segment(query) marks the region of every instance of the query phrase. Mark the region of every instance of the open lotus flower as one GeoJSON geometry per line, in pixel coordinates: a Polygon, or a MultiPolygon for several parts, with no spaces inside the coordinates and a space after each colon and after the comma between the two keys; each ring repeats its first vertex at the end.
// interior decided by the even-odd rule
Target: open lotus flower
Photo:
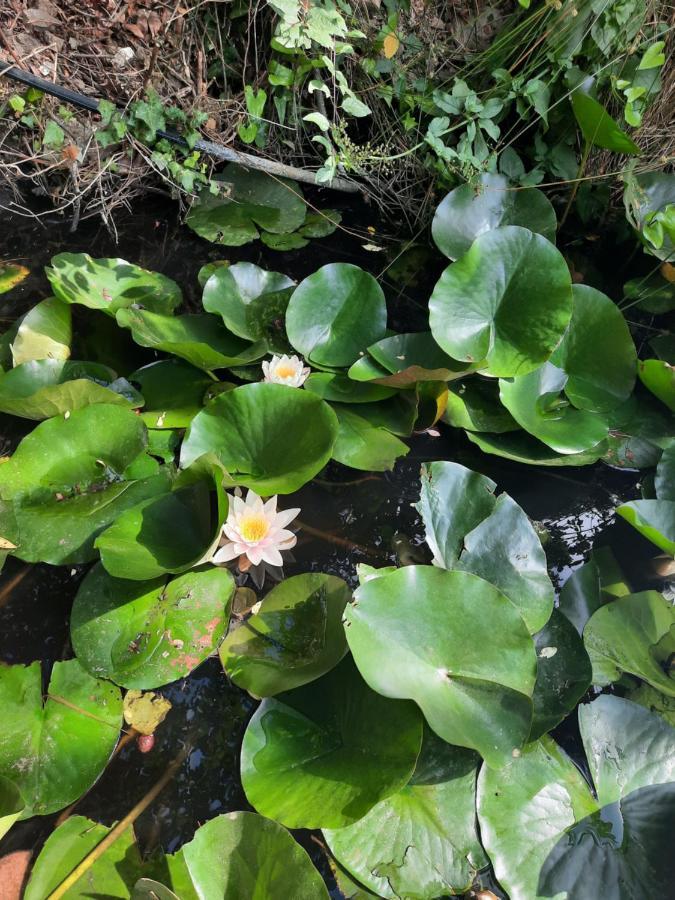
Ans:
{"type": "Polygon", "coordinates": [[[277,495],[264,502],[253,490],[249,490],[245,500],[241,496],[228,495],[230,502],[228,516],[222,530],[222,546],[217,550],[212,559],[215,564],[224,563],[237,558],[246,557],[248,565],[257,566],[263,562],[273,566],[283,566],[281,551],[291,549],[297,542],[297,536],[285,527],[301,512],[299,508],[277,511],[277,495]]]}
{"type": "Polygon", "coordinates": [[[291,356],[285,355],[280,356],[274,355],[271,361],[263,360],[262,365],[265,382],[276,383],[299,388],[304,382],[310,373],[311,369],[303,365],[303,361],[296,355],[291,356]]]}

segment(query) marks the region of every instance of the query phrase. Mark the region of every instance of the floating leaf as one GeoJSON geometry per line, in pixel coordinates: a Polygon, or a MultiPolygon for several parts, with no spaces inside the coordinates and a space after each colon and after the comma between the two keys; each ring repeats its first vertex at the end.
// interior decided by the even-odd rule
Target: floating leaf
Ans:
{"type": "Polygon", "coordinates": [[[253,342],[266,338],[269,325],[277,318],[284,319],[290,291],[295,282],[281,273],[269,272],[251,263],[240,262],[226,268],[219,268],[210,277],[204,287],[202,302],[206,311],[220,315],[229,331],[242,338],[253,342]]]}
{"type": "Polygon", "coordinates": [[[480,235],[462,257],[444,271],[434,289],[429,303],[431,332],[442,349],[454,358],[474,363],[486,360],[488,374],[506,377],[525,374],[535,369],[550,356],[563,334],[570,320],[573,305],[569,271],[562,255],[548,240],[523,228],[508,225],[480,235]]]}
{"type": "Polygon", "coordinates": [[[637,676],[669,696],[675,697],[675,681],[664,672],[664,667],[675,652],[675,609],[657,591],[647,591],[618,598],[597,610],[585,625],[583,636],[584,642],[593,666],[593,683],[600,685],[606,685],[618,680],[624,672],[637,676]]]}
{"type": "Polygon", "coordinates": [[[617,514],[624,518],[646,538],[671,556],[675,556],[675,501],[671,500],[648,499],[628,502],[619,506],[616,510],[617,514]]]}
{"type": "Polygon", "coordinates": [[[387,314],[385,297],[379,285],[372,275],[354,265],[345,263],[333,263],[323,267],[303,280],[293,292],[286,313],[286,326],[288,337],[293,347],[311,362],[326,366],[348,366],[355,362],[361,352],[384,336],[387,314]]]}
{"type": "Polygon", "coordinates": [[[339,211],[331,209],[326,209],[315,212],[308,212],[302,225],[299,230],[299,234],[305,238],[314,239],[326,237],[334,233],[341,221],[342,215],[339,211]]]}
{"type": "Polygon", "coordinates": [[[368,354],[352,365],[348,372],[349,378],[359,381],[370,381],[403,389],[420,381],[451,381],[461,376],[471,369],[470,365],[453,360],[442,351],[429,332],[397,334],[387,337],[368,347],[368,354]]]}
{"type": "Polygon", "coordinates": [[[611,550],[605,546],[593,550],[589,560],[573,572],[564,584],[560,594],[559,608],[581,635],[588,620],[600,607],[616,598],[630,593],[630,589],[626,583],[622,572],[611,550]]]}
{"type": "Polygon", "coordinates": [[[338,404],[333,408],[337,416],[339,428],[332,455],[335,460],[350,467],[367,471],[385,471],[393,469],[396,460],[409,452],[409,447],[398,438],[384,428],[372,425],[367,418],[343,408],[338,404]]]}
{"type": "Polygon", "coordinates": [[[230,246],[239,246],[253,240],[259,236],[258,226],[266,231],[278,234],[287,234],[299,228],[304,222],[306,209],[302,192],[297,182],[256,171],[248,170],[237,164],[233,163],[225,167],[221,176],[215,180],[222,189],[222,193],[214,195],[204,190],[186,218],[186,224],[202,237],[213,242],[230,246]]]}
{"type": "Polygon", "coordinates": [[[467,252],[477,237],[486,232],[502,226],[515,225],[524,226],[555,243],[557,222],[554,208],[543,192],[535,188],[522,189],[511,185],[505,176],[493,174],[483,174],[477,184],[463,184],[449,192],[437,207],[432,224],[432,235],[437,247],[453,261],[467,252]]]}
{"type": "Polygon", "coordinates": [[[177,316],[164,315],[142,310],[123,310],[116,315],[119,326],[130,329],[135,342],[144,347],[165,351],[181,358],[199,369],[209,370],[246,364],[260,359],[266,352],[266,345],[246,342],[228,332],[217,317],[207,314],[200,314],[177,316]]]}
{"type": "Polygon", "coordinates": [[[547,574],[546,559],[540,540],[525,513],[507,494],[494,497],[495,483],[490,479],[452,462],[437,462],[423,465],[421,473],[421,496],[417,507],[425,524],[426,538],[437,564],[447,569],[458,568],[486,579],[510,599],[533,634],[547,622],[553,607],[553,587],[547,574]]]}
{"type": "Polygon", "coordinates": [[[389,398],[396,394],[396,389],[382,385],[356,382],[345,376],[336,374],[320,372],[322,373],[311,373],[304,385],[305,389],[328,401],[355,404],[370,403],[389,398]]]}
{"type": "Polygon", "coordinates": [[[248,800],[258,811],[292,828],[340,828],[362,818],[374,805],[402,788],[412,776],[422,739],[422,719],[413,704],[388,700],[370,690],[363,681],[350,658],[346,658],[337,667],[317,681],[274,699],[263,700],[248,725],[241,749],[241,779],[248,800]]]}
{"type": "Polygon", "coordinates": [[[56,297],[67,303],[78,303],[93,309],[101,310],[114,317],[118,310],[137,306],[160,314],[170,314],[182,301],[181,291],[176,283],[162,274],[149,271],[120,259],[94,259],[87,254],[61,253],[51,259],[51,267],[46,267],[45,271],[56,297]]]}
{"type": "Polygon", "coordinates": [[[571,97],[572,108],[576,119],[585,140],[588,144],[610,150],[616,153],[632,155],[640,154],[641,150],[611,117],[600,103],[588,94],[580,90],[576,90],[571,97]]]}
{"type": "Polygon", "coordinates": [[[641,382],[662,402],[672,411],[675,412],[675,367],[664,361],[652,359],[653,360],[640,360],[638,364],[638,374],[641,382]]]}
{"type": "Polygon", "coordinates": [[[144,693],[139,690],[130,690],[125,693],[123,709],[124,719],[134,730],[144,735],[152,735],[164,720],[172,706],[171,702],[167,699],[150,691],[144,693]]]}
{"type": "Polygon", "coordinates": [[[149,428],[158,429],[185,428],[203,406],[207,389],[213,386],[213,380],[201,370],[192,366],[180,359],[173,358],[154,362],[131,373],[128,379],[139,385],[145,402],[140,416],[149,428]]]}
{"type": "Polygon", "coordinates": [[[71,614],[71,637],[75,654],[90,673],[108,678],[125,687],[145,689],[156,688],[184,677],[212,653],[226,631],[234,586],[232,576],[226,569],[214,568],[195,570],[167,582],[162,578],[143,582],[112,578],[99,563],[90,571],[79,588],[71,614]]]}
{"type": "Polygon", "coordinates": [[[447,405],[444,420],[450,425],[472,431],[501,433],[518,430],[519,426],[499,400],[498,389],[493,379],[472,378],[449,386],[447,405]]]}
{"type": "Polygon", "coordinates": [[[675,728],[675,698],[665,695],[648,684],[642,684],[628,694],[627,699],[644,707],[652,713],[659,715],[670,725],[675,728]]]}
{"type": "Polygon", "coordinates": [[[603,441],[586,451],[570,454],[557,453],[545,444],[526,433],[520,431],[516,432],[491,434],[466,432],[468,439],[486,453],[494,454],[510,460],[530,465],[545,466],[581,466],[593,464],[607,452],[608,446],[607,441],[603,441]]]}
{"type": "Polygon", "coordinates": [[[500,770],[481,769],[478,786],[478,808],[482,841],[492,861],[496,876],[511,900],[536,900],[555,897],[604,897],[610,884],[616,886],[619,897],[642,897],[647,883],[652,896],[669,895],[671,878],[669,823],[675,811],[675,785],[663,783],[672,780],[672,761],[675,750],[675,730],[640,706],[607,694],[579,708],[581,735],[597,793],[597,801],[576,766],[548,736],[532,743],[500,770]]]}
{"type": "Polygon", "coordinates": [[[25,805],[21,818],[52,813],[68,805],[89,789],[104,769],[117,743],[122,717],[122,700],[118,688],[87,673],[77,660],[55,663],[52,669],[47,698],[43,701],[41,664],[37,661],[28,666],[15,665],[0,667],[0,692],[4,721],[0,742],[0,774],[12,781],[21,792],[25,805]]]}
{"type": "Polygon", "coordinates": [[[338,429],[336,416],[324,401],[308,392],[278,384],[259,383],[241,386],[217,397],[192,420],[181,449],[181,466],[186,467],[205,453],[214,453],[236,481],[264,495],[293,492],[317,474],[329,460],[338,429]]]}
{"type": "Polygon", "coordinates": [[[369,685],[384,696],[412,699],[419,704],[431,728],[447,742],[478,750],[490,765],[500,765],[525,743],[530,729],[536,665],[535,647],[515,606],[492,585],[471,573],[413,565],[365,582],[356,590],[354,602],[346,608],[346,637],[358,667],[369,685]]]}
{"type": "Polygon", "coordinates": [[[24,802],[21,793],[14,783],[4,776],[0,776],[0,840],[10,830],[13,824],[17,821],[24,809],[24,802]]]}
{"type": "Polygon", "coordinates": [[[10,291],[17,285],[23,281],[30,274],[30,270],[24,266],[17,264],[5,262],[0,262],[0,295],[10,291]]]}
{"type": "Polygon", "coordinates": [[[48,298],[35,306],[22,317],[11,346],[14,367],[29,361],[40,359],[66,360],[70,355],[70,347],[72,336],[70,307],[55,298],[48,298]]]}
{"type": "Polygon", "coordinates": [[[432,900],[440,896],[460,894],[469,889],[477,870],[488,864],[476,833],[475,792],[478,757],[470,751],[448,745],[426,729],[423,744],[414,773],[406,786],[371,809],[364,818],[345,828],[323,831],[329,848],[339,863],[379,897],[389,898],[410,897],[432,900]]]}
{"type": "Polygon", "coordinates": [[[352,594],[343,580],[334,576],[317,573],[307,573],[289,578],[274,587],[265,597],[256,613],[231,630],[221,645],[219,652],[224,669],[234,683],[257,697],[267,697],[299,687],[320,677],[337,665],[347,651],[342,619],[343,611],[352,594]]]}

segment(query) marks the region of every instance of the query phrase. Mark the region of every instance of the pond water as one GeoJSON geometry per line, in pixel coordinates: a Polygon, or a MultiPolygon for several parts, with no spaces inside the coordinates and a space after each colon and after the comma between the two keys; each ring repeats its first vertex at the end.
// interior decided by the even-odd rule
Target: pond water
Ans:
{"type": "MultiPolygon", "coordinates": [[[[340,575],[353,586],[356,582],[355,564],[428,561],[420,519],[412,505],[418,498],[420,463],[438,459],[457,461],[492,478],[549,532],[546,550],[552,577],[558,588],[594,545],[611,545],[636,590],[648,585],[645,563],[655,550],[612,512],[618,503],[637,497],[639,473],[595,467],[554,469],[523,466],[481,453],[460,431],[441,428],[441,436],[422,435],[412,439],[410,453],[391,473],[367,475],[332,463],[324,473],[297,493],[287,505],[300,506],[303,524],[287,575],[315,570],[340,575]]],[[[159,690],[173,705],[151,752],[143,755],[132,741],[119,752],[95,787],[77,805],[77,812],[107,824],[119,819],[147,792],[186,743],[191,749],[179,774],[135,824],[143,853],[160,846],[170,852],[191,838],[196,827],[219,813],[248,808],[238,777],[238,752],[244,728],[257,703],[229,682],[217,658],[208,660],[187,678],[159,690]]],[[[180,225],[173,208],[160,202],[117,221],[118,241],[103,227],[86,223],[73,235],[63,221],[47,215],[41,220],[6,220],[0,238],[0,258],[17,260],[31,268],[31,277],[0,300],[0,316],[7,322],[49,293],[41,268],[60,251],[86,251],[95,257],[119,256],[174,278],[182,286],[188,305],[199,306],[197,270],[208,261],[220,258],[251,261],[300,279],[327,262],[353,261],[377,275],[386,265],[385,255],[362,249],[368,239],[340,234],[314,242],[308,250],[277,254],[258,243],[242,248],[216,248],[180,225]]],[[[0,662],[7,664],[71,658],[68,623],[71,604],[87,567],[57,568],[44,565],[30,566],[11,558],[0,576],[0,662]]],[[[400,277],[384,286],[392,305],[393,324],[404,330],[424,326],[426,299],[444,263],[436,260],[425,265],[412,284],[403,284],[400,277]]],[[[38,849],[62,814],[18,823],[0,846],[0,856],[15,849],[38,849]]],[[[298,836],[325,877],[335,898],[339,896],[318,836],[304,832],[298,836]]],[[[5,455],[35,423],[2,417],[0,424],[2,451],[5,455]]],[[[576,721],[573,715],[552,734],[576,759],[580,758],[576,721]]],[[[363,209],[345,212],[345,225],[367,222],[369,212],[363,209]]],[[[110,358],[127,354],[129,347],[109,346],[110,358]]]]}

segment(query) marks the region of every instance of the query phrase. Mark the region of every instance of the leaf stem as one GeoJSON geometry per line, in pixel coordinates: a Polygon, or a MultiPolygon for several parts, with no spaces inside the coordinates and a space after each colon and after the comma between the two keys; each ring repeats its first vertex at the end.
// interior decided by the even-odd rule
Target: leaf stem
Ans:
{"type": "Polygon", "coordinates": [[[572,190],[559,225],[559,230],[563,228],[570,211],[578,190],[581,178],[582,178],[592,145],[590,141],[585,141],[584,149],[582,155],[576,177],[573,184],[572,190]]]}

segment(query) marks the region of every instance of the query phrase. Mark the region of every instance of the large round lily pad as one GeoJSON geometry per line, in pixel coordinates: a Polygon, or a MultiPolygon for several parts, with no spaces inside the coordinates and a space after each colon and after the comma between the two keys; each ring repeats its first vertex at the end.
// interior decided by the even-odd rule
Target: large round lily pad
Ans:
{"type": "Polygon", "coordinates": [[[500,770],[484,767],[479,777],[478,808],[482,840],[492,862],[497,878],[512,900],[549,900],[554,897],[577,898],[611,896],[623,900],[646,896],[669,896],[672,879],[670,824],[675,813],[675,786],[672,782],[675,753],[675,730],[658,716],[629,701],[606,694],[579,708],[580,731],[598,799],[574,764],[549,736],[529,744],[500,770]]]}
{"type": "Polygon", "coordinates": [[[180,852],[185,862],[193,886],[199,898],[222,898],[226,900],[242,900],[246,898],[264,898],[270,900],[328,900],[329,894],[319,873],[314,867],[309,856],[286,829],[275,822],[250,812],[240,811],[219,816],[199,827],[193,839],[182,847],[180,852]]]}
{"type": "Polygon", "coordinates": [[[388,700],[372,691],[364,682],[348,656],[341,664],[319,680],[273,699],[264,699],[249,723],[241,749],[241,779],[248,800],[259,812],[292,828],[340,828],[362,818],[374,805],[402,788],[412,775],[422,740],[422,718],[413,704],[388,700]]]}
{"type": "Polygon", "coordinates": [[[431,331],[437,343],[453,358],[473,363],[486,360],[488,374],[505,377],[526,374],[541,365],[554,350],[569,323],[573,307],[570,275],[562,254],[545,238],[522,227],[510,226],[490,231],[478,237],[464,256],[445,270],[435,287],[429,303],[431,331]]]}
{"type": "Polygon", "coordinates": [[[508,179],[502,175],[483,174],[477,185],[467,183],[450,191],[437,207],[432,224],[432,236],[438,248],[453,261],[466,252],[477,237],[486,232],[502,226],[513,225],[524,226],[554,242],[557,226],[555,210],[543,192],[535,188],[522,189],[509,184],[508,179]]]}
{"type": "Polygon", "coordinates": [[[239,387],[215,398],[192,421],[181,449],[181,466],[185,467],[206,453],[214,453],[236,481],[264,495],[276,493],[292,493],[317,474],[329,460],[338,429],[336,416],[327,403],[309,392],[279,384],[259,383],[239,387]]]}
{"type": "Polygon", "coordinates": [[[409,447],[387,429],[371,423],[367,417],[367,411],[365,416],[344,408],[341,403],[333,407],[340,425],[333,450],[333,458],[344,465],[357,469],[368,471],[385,471],[393,469],[396,460],[409,452],[409,447]]]}
{"type": "Polygon", "coordinates": [[[43,699],[41,666],[38,661],[28,666],[14,665],[0,668],[0,697],[4,722],[0,738],[0,774],[14,782],[22,794],[25,806],[20,818],[48,814],[66,806],[88,790],[104,769],[116,745],[122,720],[122,699],[118,688],[87,673],[77,660],[54,663],[46,699],[43,699]]]}
{"type": "Polygon", "coordinates": [[[267,271],[249,262],[238,262],[231,266],[217,268],[209,278],[204,286],[202,301],[204,309],[208,312],[220,315],[229,330],[241,338],[253,341],[261,340],[266,336],[269,324],[275,318],[284,318],[290,290],[294,285],[293,280],[280,273],[267,271]]]}
{"type": "Polygon", "coordinates": [[[288,578],[273,588],[264,598],[258,612],[230,631],[219,650],[224,669],[233,682],[258,697],[273,696],[281,692],[293,689],[321,677],[338,663],[347,651],[342,619],[344,608],[352,593],[340,577],[319,573],[307,573],[288,578]]]}
{"type": "Polygon", "coordinates": [[[380,286],[374,277],[357,266],[346,263],[334,263],[324,266],[303,280],[292,294],[286,313],[286,326],[288,337],[293,347],[312,363],[332,367],[350,366],[368,346],[384,337],[387,317],[386,301],[380,286]]]}
{"type": "Polygon", "coordinates": [[[365,582],[356,591],[353,604],[348,605],[345,616],[347,639],[354,658],[366,682],[383,696],[413,699],[419,705],[432,729],[447,742],[477,750],[489,764],[499,766],[523,745],[530,731],[536,664],[534,645],[525,624],[514,605],[492,585],[471,573],[414,565],[365,582]]]}
{"type": "Polygon", "coordinates": [[[191,571],[168,582],[163,578],[141,582],[112,578],[99,563],[88,574],[80,586],[72,609],[70,626],[73,648],[79,661],[93,675],[108,678],[124,687],[146,689],[156,688],[186,676],[216,649],[227,628],[231,598],[234,591],[233,579],[228,570],[210,567],[191,571]]]}
{"type": "Polygon", "coordinates": [[[472,752],[448,744],[426,729],[422,747],[412,778],[406,786],[374,807],[359,821],[344,828],[323,831],[328,845],[338,862],[376,895],[385,898],[413,897],[428,900],[441,896],[461,894],[469,889],[477,870],[488,864],[476,831],[475,794],[478,757],[472,752]]]}
{"type": "Polygon", "coordinates": [[[86,253],[61,253],[52,258],[50,267],[46,267],[45,271],[56,297],[67,303],[75,303],[106,312],[113,317],[119,309],[136,306],[159,313],[169,314],[181,303],[182,297],[180,289],[176,283],[162,274],[146,270],[125,260],[112,258],[94,259],[86,253]]]}

